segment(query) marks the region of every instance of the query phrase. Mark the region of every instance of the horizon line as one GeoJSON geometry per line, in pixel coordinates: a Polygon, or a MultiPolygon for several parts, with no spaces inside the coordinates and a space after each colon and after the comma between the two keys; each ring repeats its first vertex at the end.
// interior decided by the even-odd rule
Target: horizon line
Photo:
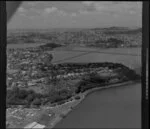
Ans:
{"type": "Polygon", "coordinates": [[[142,28],[142,26],[135,26],[131,27],[123,26],[110,26],[106,27],[72,27],[74,28],[68,27],[62,27],[48,28],[7,28],[7,30],[15,30],[13,29],[18,30],[43,30],[56,29],[94,29],[98,28],[102,29],[107,28],[126,28],[131,29],[131,28],[135,29],[142,28]]]}

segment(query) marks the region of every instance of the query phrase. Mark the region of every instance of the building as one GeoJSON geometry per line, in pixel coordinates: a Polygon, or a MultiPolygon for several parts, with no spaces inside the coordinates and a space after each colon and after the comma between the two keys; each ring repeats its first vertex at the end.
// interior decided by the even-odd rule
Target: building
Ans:
{"type": "Polygon", "coordinates": [[[33,129],[31,128],[36,129],[43,129],[47,126],[39,124],[36,122],[32,122],[34,123],[31,123],[24,127],[24,129],[33,129]]]}

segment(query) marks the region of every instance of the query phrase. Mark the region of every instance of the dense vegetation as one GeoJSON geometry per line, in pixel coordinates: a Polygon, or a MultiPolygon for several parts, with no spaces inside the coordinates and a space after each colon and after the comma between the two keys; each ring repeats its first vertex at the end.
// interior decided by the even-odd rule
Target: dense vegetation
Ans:
{"type": "Polygon", "coordinates": [[[99,87],[96,85],[98,84],[100,88],[100,86],[104,86],[104,83],[105,85],[108,81],[108,78],[104,78],[99,76],[99,75],[95,73],[91,73],[90,75],[82,78],[82,79],[77,85],[78,89],[77,87],[76,92],[77,93],[83,92],[89,89],[96,87],[99,87]]]}
{"type": "Polygon", "coordinates": [[[41,105],[41,98],[44,97],[40,94],[38,94],[31,90],[29,91],[21,89],[17,87],[12,88],[14,89],[8,90],[7,91],[6,103],[8,107],[12,105],[26,105],[26,106],[34,104],[32,105],[41,105]]]}
{"type": "Polygon", "coordinates": [[[37,106],[44,105],[50,102],[50,103],[54,103],[59,102],[59,104],[66,102],[63,100],[66,100],[70,98],[71,96],[71,92],[67,91],[68,90],[54,91],[54,90],[48,95],[49,94],[44,95],[42,94],[36,93],[32,90],[27,90],[21,89],[17,87],[14,88],[10,90],[7,90],[7,99],[6,101],[7,107],[12,106],[23,105],[27,107],[33,106],[37,106]],[[62,102],[63,101],[65,102],[62,102]]]}
{"type": "Polygon", "coordinates": [[[52,43],[47,43],[47,44],[39,46],[40,49],[45,50],[51,50],[57,47],[61,47],[63,45],[52,43]]]}

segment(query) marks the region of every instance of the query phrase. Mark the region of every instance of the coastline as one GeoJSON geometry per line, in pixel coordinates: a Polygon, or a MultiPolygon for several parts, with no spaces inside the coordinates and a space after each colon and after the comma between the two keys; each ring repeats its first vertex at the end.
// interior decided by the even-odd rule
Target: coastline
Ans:
{"type": "Polygon", "coordinates": [[[48,128],[52,128],[51,129],[55,127],[57,123],[58,124],[62,120],[68,115],[85,99],[87,95],[89,95],[94,92],[104,89],[106,89],[116,87],[123,86],[127,86],[131,84],[139,83],[142,81],[138,80],[136,81],[129,81],[115,84],[111,84],[107,86],[103,87],[98,87],[90,89],[82,93],[77,94],[76,96],[80,96],[80,99],[79,100],[75,100],[75,99],[71,101],[65,103],[61,105],[58,105],[55,107],[52,108],[57,108],[57,107],[61,108],[61,106],[64,106],[68,104],[69,106],[68,110],[67,108],[65,112],[66,113],[62,113],[63,115],[63,117],[62,117],[59,115],[58,114],[48,128]]]}

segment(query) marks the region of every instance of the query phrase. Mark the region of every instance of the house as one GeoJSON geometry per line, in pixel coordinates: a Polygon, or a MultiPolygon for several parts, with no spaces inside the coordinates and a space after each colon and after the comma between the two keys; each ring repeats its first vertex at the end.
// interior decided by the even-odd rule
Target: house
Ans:
{"type": "Polygon", "coordinates": [[[25,129],[29,129],[33,128],[34,129],[39,129],[37,128],[42,129],[43,129],[47,126],[39,124],[36,122],[32,122],[34,123],[31,123],[23,128],[25,129]]]}
{"type": "Polygon", "coordinates": [[[34,127],[31,128],[36,129],[43,129],[47,126],[43,125],[37,123],[34,127]]]}
{"type": "Polygon", "coordinates": [[[34,123],[31,123],[24,127],[24,129],[28,129],[32,128],[37,124],[39,123],[35,122],[32,122],[34,123]]]}

